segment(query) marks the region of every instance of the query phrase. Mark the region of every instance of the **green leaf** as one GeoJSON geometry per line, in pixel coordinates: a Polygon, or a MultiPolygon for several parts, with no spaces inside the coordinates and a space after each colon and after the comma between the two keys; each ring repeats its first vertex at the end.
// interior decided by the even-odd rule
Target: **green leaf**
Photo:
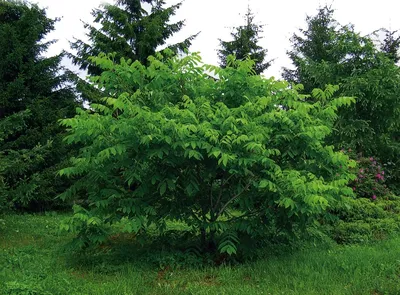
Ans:
{"type": "Polygon", "coordinates": [[[166,182],[163,182],[160,187],[160,195],[163,196],[165,194],[167,186],[166,182]]]}

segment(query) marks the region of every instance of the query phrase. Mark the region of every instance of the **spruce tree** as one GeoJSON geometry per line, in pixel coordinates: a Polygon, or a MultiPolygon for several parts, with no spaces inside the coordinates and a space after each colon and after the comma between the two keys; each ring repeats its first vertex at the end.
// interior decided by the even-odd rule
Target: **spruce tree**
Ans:
{"type": "Polygon", "coordinates": [[[220,66],[224,68],[228,65],[227,57],[230,55],[235,55],[237,59],[242,60],[248,57],[255,61],[254,70],[256,74],[260,74],[272,64],[265,61],[267,53],[267,49],[262,48],[258,43],[261,38],[260,35],[263,31],[263,25],[256,24],[254,21],[254,15],[249,6],[245,16],[245,24],[234,28],[231,33],[232,41],[224,41],[219,39],[221,48],[218,51],[218,55],[220,62],[220,66]]]}
{"type": "MultiPolygon", "coordinates": [[[[318,14],[307,18],[307,29],[295,34],[292,40],[293,47],[289,54],[294,66],[294,70],[284,69],[284,78],[289,81],[303,84],[305,92],[311,92],[315,88],[324,88],[329,84],[341,86],[338,95],[356,97],[356,103],[349,108],[344,108],[339,110],[334,133],[330,140],[337,148],[345,147],[367,156],[376,156],[385,162],[399,164],[400,142],[399,137],[400,123],[399,119],[400,111],[400,69],[395,63],[396,59],[396,39],[389,36],[386,41],[386,46],[379,48],[370,35],[362,36],[354,30],[354,26],[350,25],[341,26],[333,17],[333,10],[327,6],[318,10],[318,14]]],[[[392,172],[391,183],[397,183],[400,179],[400,170],[395,168],[392,172]]],[[[309,100],[319,99],[312,96],[309,100]]]]}
{"type": "Polygon", "coordinates": [[[325,7],[318,9],[318,13],[314,16],[307,16],[306,20],[307,24],[307,29],[300,29],[300,34],[294,34],[291,40],[292,44],[292,50],[287,53],[294,65],[294,69],[283,68],[283,78],[289,82],[300,83],[304,85],[304,91],[309,93],[315,88],[324,88],[326,83],[334,83],[334,81],[325,81],[318,83],[321,79],[314,79],[308,70],[311,64],[316,64],[324,62],[336,64],[339,63],[341,57],[340,52],[335,52],[335,45],[338,40],[339,25],[333,17],[334,9],[325,6],[325,7]]]}
{"type": "Polygon", "coordinates": [[[54,197],[63,190],[65,184],[56,175],[57,170],[61,168],[70,150],[62,143],[61,134],[64,130],[58,125],[58,120],[72,116],[76,105],[74,90],[70,88],[70,75],[59,65],[63,56],[59,55],[47,58],[42,55],[54,41],[45,41],[45,36],[53,30],[56,20],[48,18],[45,10],[40,8],[36,5],[24,2],[0,1],[0,154],[0,197],[4,204],[13,204],[18,207],[25,207],[33,209],[42,209],[54,205],[54,197]]]}
{"type": "Polygon", "coordinates": [[[394,61],[395,63],[399,62],[400,58],[400,36],[397,31],[392,31],[385,29],[381,30],[385,33],[385,38],[382,43],[381,41],[381,45],[380,50],[381,48],[382,52],[386,53],[388,57],[394,61]]]}
{"type": "MultiPolygon", "coordinates": [[[[119,61],[122,57],[133,61],[137,60],[146,65],[148,56],[153,55],[160,47],[165,45],[168,38],[181,30],[184,25],[184,21],[179,21],[174,23],[170,23],[171,17],[175,15],[182,3],[165,8],[165,1],[161,0],[117,0],[115,5],[105,4],[99,8],[92,10],[95,25],[83,24],[88,31],[87,35],[89,42],[87,43],[81,40],[75,40],[71,45],[72,49],[76,50],[76,55],[69,54],[75,64],[79,65],[81,70],[87,70],[90,75],[100,75],[101,69],[87,59],[92,56],[96,56],[100,53],[115,53],[115,60],[119,61]]],[[[183,51],[189,47],[196,35],[193,35],[179,43],[169,46],[176,52],[183,51]]]]}

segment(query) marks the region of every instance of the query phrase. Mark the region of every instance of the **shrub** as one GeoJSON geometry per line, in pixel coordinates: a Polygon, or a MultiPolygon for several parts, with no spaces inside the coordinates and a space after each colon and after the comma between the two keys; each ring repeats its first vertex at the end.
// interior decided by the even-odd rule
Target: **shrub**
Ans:
{"type": "Polygon", "coordinates": [[[74,206],[74,217],[62,225],[65,230],[78,230],[77,244],[83,247],[106,240],[109,226],[128,219],[124,231],[136,233],[138,238],[147,232],[148,227],[155,225],[158,231],[163,232],[169,219],[186,224],[194,237],[199,234],[203,249],[230,254],[235,253],[243,235],[255,239],[274,229],[277,233],[290,230],[295,225],[305,225],[328,208],[342,201],[343,196],[352,196],[353,192],[347,185],[355,176],[347,169],[356,165],[347,156],[324,144],[324,138],[331,132],[337,107],[351,103],[351,98],[331,98],[337,87],[328,86],[326,90],[314,90],[314,103],[307,102],[307,96],[301,95],[284,81],[277,81],[256,75],[252,71],[252,60],[240,61],[229,58],[232,66],[225,69],[201,64],[200,56],[193,54],[181,58],[169,56],[149,57],[150,65],[146,67],[137,62],[131,63],[122,59],[120,64],[115,64],[110,56],[101,55],[92,59],[105,71],[101,76],[92,78],[98,87],[110,94],[99,104],[90,104],[90,110],[79,109],[75,118],[62,120],[62,124],[70,129],[65,141],[84,145],[79,156],[72,159],[72,166],[60,171],[60,175],[81,178],[60,197],[66,199],[85,192],[87,206],[74,206]],[[217,78],[211,78],[207,73],[212,72],[217,78]]]}
{"type": "Polygon", "coordinates": [[[388,184],[388,186],[396,195],[400,195],[400,168],[399,170],[400,165],[400,161],[398,157],[396,161],[390,160],[384,162],[383,165],[384,168],[387,173],[385,179],[388,184]]]}
{"type": "Polygon", "coordinates": [[[390,192],[385,182],[386,176],[383,166],[379,161],[379,160],[373,157],[368,157],[356,156],[352,155],[351,158],[356,159],[357,165],[354,169],[354,173],[358,175],[355,180],[350,183],[350,185],[355,193],[357,197],[364,198],[370,198],[371,200],[375,200],[381,197],[387,196],[390,192]]]}
{"type": "Polygon", "coordinates": [[[339,243],[344,243],[348,244],[355,243],[360,243],[384,239],[400,231],[400,197],[389,194],[385,196],[381,196],[375,200],[364,198],[348,199],[345,206],[338,208],[332,212],[336,218],[324,225],[325,232],[332,238],[339,243]]]}
{"type": "Polygon", "coordinates": [[[340,220],[332,226],[327,228],[328,234],[337,242],[343,244],[363,243],[373,241],[386,239],[389,236],[399,232],[400,228],[400,219],[398,215],[394,216],[389,216],[389,214],[383,218],[369,218],[351,221],[347,220],[340,220]]]}

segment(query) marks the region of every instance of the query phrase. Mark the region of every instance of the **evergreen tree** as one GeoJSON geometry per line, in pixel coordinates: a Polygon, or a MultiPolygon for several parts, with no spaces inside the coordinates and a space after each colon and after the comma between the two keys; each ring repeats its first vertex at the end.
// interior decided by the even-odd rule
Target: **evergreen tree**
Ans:
{"type": "Polygon", "coordinates": [[[70,87],[70,75],[60,67],[62,55],[47,58],[42,55],[54,41],[44,42],[45,36],[54,29],[55,20],[48,18],[44,10],[35,5],[24,2],[0,1],[0,153],[0,197],[4,203],[13,203],[17,206],[26,206],[32,209],[54,205],[53,198],[63,190],[64,183],[56,177],[56,173],[71,150],[62,144],[61,133],[63,129],[59,127],[58,120],[73,115],[76,104],[74,91],[70,87]]]}
{"type": "MultiPolygon", "coordinates": [[[[77,51],[77,55],[69,55],[72,57],[74,64],[79,65],[82,70],[87,70],[90,75],[100,75],[101,69],[87,59],[92,56],[96,56],[100,53],[115,53],[115,60],[119,61],[121,57],[135,61],[137,60],[146,65],[148,56],[153,55],[159,47],[165,45],[168,38],[181,30],[184,25],[184,21],[179,21],[175,23],[170,23],[170,18],[175,15],[182,2],[164,9],[165,1],[161,0],[117,0],[115,5],[105,4],[98,8],[93,10],[94,23],[100,25],[99,29],[92,25],[85,23],[85,28],[89,30],[87,35],[89,39],[89,44],[81,40],[77,40],[71,44],[72,49],[77,51]],[[145,10],[145,6],[151,7],[145,10]]],[[[177,52],[187,49],[196,35],[192,35],[180,43],[175,44],[169,47],[177,52]]]]}
{"type": "Polygon", "coordinates": [[[335,52],[335,44],[337,41],[337,33],[339,29],[339,25],[333,18],[333,9],[327,7],[319,8],[317,15],[313,16],[307,16],[306,20],[307,24],[307,30],[300,29],[300,34],[294,34],[291,40],[292,44],[292,50],[287,53],[291,60],[294,66],[294,69],[283,68],[283,78],[290,82],[299,83],[303,84],[305,91],[309,93],[315,88],[324,88],[327,81],[325,81],[321,84],[317,80],[310,76],[310,73],[306,70],[310,67],[306,65],[313,63],[327,62],[335,64],[339,63],[341,56],[335,52]]]}
{"type": "MultiPolygon", "coordinates": [[[[294,70],[284,69],[284,78],[291,82],[304,84],[305,91],[311,92],[313,88],[324,88],[327,84],[340,85],[340,90],[337,95],[356,97],[356,102],[352,107],[340,109],[336,123],[336,131],[330,140],[337,147],[347,147],[365,155],[377,156],[387,163],[399,163],[400,143],[399,137],[400,123],[398,119],[400,114],[400,69],[395,65],[396,40],[387,38],[387,47],[379,48],[369,36],[362,36],[350,25],[342,26],[333,19],[333,9],[326,7],[319,9],[317,16],[307,18],[308,29],[301,32],[300,36],[295,34],[292,40],[293,49],[288,53],[295,67],[294,70]]],[[[400,179],[399,169],[391,175],[399,174],[396,178],[400,179]]]]}
{"type": "Polygon", "coordinates": [[[267,53],[267,49],[263,49],[258,43],[260,39],[260,35],[262,32],[263,25],[256,24],[254,21],[254,15],[249,6],[247,12],[244,18],[246,23],[240,27],[235,27],[231,33],[232,41],[224,41],[219,38],[221,49],[218,50],[218,55],[220,62],[220,66],[224,68],[228,65],[227,57],[230,55],[235,55],[237,59],[242,60],[248,57],[255,61],[254,71],[259,74],[268,68],[271,64],[270,62],[265,62],[267,53]]]}
{"type": "Polygon", "coordinates": [[[381,45],[380,49],[387,54],[387,56],[391,59],[396,63],[400,60],[400,55],[399,51],[400,47],[400,37],[398,34],[396,37],[397,31],[392,31],[384,29],[383,28],[383,32],[385,33],[385,38],[381,44],[381,45]]]}

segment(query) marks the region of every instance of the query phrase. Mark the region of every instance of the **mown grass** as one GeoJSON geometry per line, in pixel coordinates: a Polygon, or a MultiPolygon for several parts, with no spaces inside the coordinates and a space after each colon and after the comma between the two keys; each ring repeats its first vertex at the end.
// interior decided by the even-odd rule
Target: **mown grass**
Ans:
{"type": "Polygon", "coordinates": [[[3,218],[5,225],[0,225],[0,294],[16,294],[20,295],[41,294],[111,294],[115,295],[134,294],[311,294],[375,294],[400,294],[400,236],[371,245],[341,246],[324,243],[313,246],[298,247],[297,250],[277,251],[273,249],[265,249],[265,258],[235,266],[199,267],[194,260],[192,265],[186,264],[182,267],[168,266],[168,259],[179,259],[169,252],[165,252],[166,261],[156,259],[162,252],[152,254],[151,249],[145,249],[141,252],[134,248],[128,237],[117,237],[113,247],[106,247],[100,252],[84,257],[69,254],[61,249],[72,236],[63,234],[58,231],[59,224],[63,216],[55,215],[11,215],[3,218]],[[156,262],[164,261],[158,267],[156,262]]]}

